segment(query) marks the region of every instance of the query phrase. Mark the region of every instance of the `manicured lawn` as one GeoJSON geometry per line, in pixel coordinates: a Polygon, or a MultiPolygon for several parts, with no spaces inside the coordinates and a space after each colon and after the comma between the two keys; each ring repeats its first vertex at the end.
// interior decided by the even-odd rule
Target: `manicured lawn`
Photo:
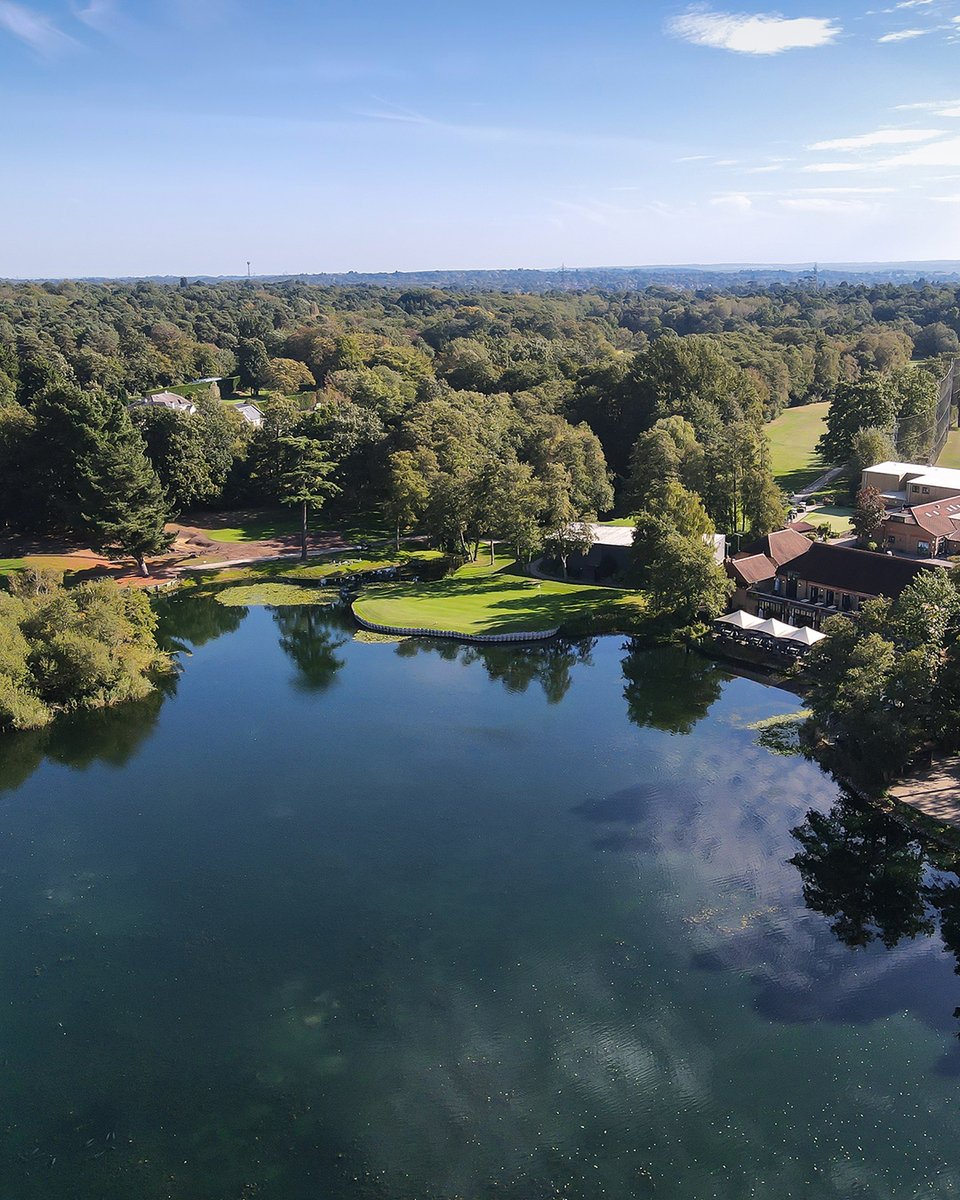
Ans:
{"type": "Polygon", "coordinates": [[[624,516],[626,517],[614,518],[599,523],[607,527],[631,527],[635,524],[636,516],[624,516]]]}
{"type": "Polygon", "coordinates": [[[777,482],[786,492],[791,493],[812,482],[829,467],[815,453],[816,443],[826,427],[825,422],[829,401],[784,410],[775,420],[765,427],[770,441],[773,473],[777,482]]]}
{"type": "Polygon", "coordinates": [[[944,448],[937,462],[937,466],[955,469],[960,469],[960,430],[951,430],[944,448]]]}
{"type": "Polygon", "coordinates": [[[824,505],[807,511],[801,514],[801,519],[812,525],[829,524],[834,532],[845,534],[853,532],[850,526],[850,518],[853,512],[853,508],[833,505],[824,505]]]}
{"type": "Polygon", "coordinates": [[[373,623],[406,628],[421,628],[475,635],[521,632],[540,632],[560,626],[566,632],[624,631],[637,626],[645,608],[639,593],[526,578],[513,572],[508,560],[500,559],[492,569],[488,564],[472,564],[436,583],[384,585],[364,594],[353,606],[357,615],[373,623]]]}
{"type": "Polygon", "coordinates": [[[48,555],[38,555],[19,558],[0,558],[0,573],[30,569],[43,569],[63,572],[90,570],[91,564],[66,556],[48,555]]]}

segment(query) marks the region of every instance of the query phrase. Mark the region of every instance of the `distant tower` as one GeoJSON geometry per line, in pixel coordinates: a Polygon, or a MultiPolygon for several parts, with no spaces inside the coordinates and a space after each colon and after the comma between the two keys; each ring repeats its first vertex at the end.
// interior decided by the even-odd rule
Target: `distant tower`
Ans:
{"type": "Polygon", "coordinates": [[[248,259],[246,263],[247,269],[247,276],[248,282],[251,278],[251,263],[248,259]]]}
{"type": "Polygon", "coordinates": [[[815,262],[814,267],[814,284],[815,290],[819,290],[819,274],[818,263],[815,262]]]}
{"type": "Polygon", "coordinates": [[[562,262],[560,272],[561,290],[565,289],[566,277],[565,263],[562,262]]]}

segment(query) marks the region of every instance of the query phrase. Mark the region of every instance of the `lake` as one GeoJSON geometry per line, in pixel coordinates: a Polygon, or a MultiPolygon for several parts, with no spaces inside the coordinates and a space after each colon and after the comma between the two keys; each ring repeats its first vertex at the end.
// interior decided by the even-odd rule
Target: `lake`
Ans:
{"type": "Polygon", "coordinates": [[[798,708],[790,694],[728,675],[695,654],[633,649],[620,638],[528,649],[483,649],[442,642],[359,643],[342,614],[305,609],[231,611],[209,600],[168,600],[164,629],[190,647],[180,679],[151,701],[0,743],[0,1195],[6,1200],[308,1200],[469,1198],[948,1197],[960,1190],[960,1021],[956,950],[960,945],[960,887],[949,863],[883,816],[859,810],[815,764],[766,750],[751,725],[798,708]]]}

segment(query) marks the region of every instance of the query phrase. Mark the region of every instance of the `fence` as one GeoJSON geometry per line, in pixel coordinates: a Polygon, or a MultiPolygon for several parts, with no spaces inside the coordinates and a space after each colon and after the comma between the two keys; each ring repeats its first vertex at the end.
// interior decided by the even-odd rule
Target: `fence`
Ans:
{"type": "Polygon", "coordinates": [[[557,636],[559,627],[544,631],[508,633],[496,635],[473,635],[460,632],[421,628],[413,628],[382,625],[365,620],[352,609],[352,614],[359,625],[368,631],[403,636],[418,636],[438,638],[451,638],[465,641],[483,643],[508,643],[547,640],[557,636]]]}

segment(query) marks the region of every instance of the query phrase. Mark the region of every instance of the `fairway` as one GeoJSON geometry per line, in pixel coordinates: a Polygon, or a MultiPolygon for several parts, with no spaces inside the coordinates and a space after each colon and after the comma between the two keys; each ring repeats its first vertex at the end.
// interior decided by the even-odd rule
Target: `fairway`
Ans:
{"type": "Polygon", "coordinates": [[[626,631],[635,627],[645,608],[640,595],[629,591],[531,579],[512,572],[513,563],[500,559],[494,568],[471,564],[440,582],[416,585],[386,585],[366,594],[352,606],[357,616],[376,625],[460,633],[469,636],[524,632],[533,633],[561,627],[564,632],[626,631]]]}
{"type": "Polygon", "coordinates": [[[826,428],[825,421],[830,402],[822,402],[784,410],[766,429],[771,448],[771,464],[776,483],[788,493],[793,493],[817,479],[827,468],[815,451],[817,441],[826,428]]]}

